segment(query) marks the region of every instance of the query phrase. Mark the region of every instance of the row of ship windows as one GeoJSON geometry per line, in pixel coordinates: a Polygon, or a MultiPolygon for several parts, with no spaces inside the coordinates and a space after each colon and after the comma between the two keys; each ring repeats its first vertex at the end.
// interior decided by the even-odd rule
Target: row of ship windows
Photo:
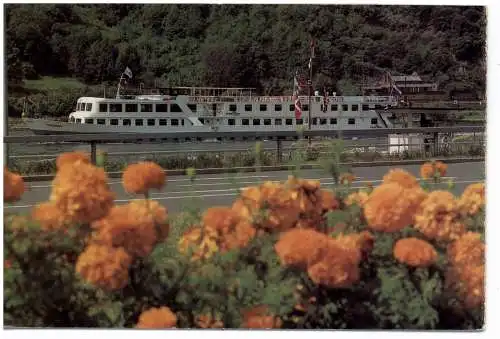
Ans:
{"type": "MultiPolygon", "coordinates": [[[[312,125],[328,125],[328,120],[331,125],[337,125],[337,118],[312,118],[312,125]]],[[[293,120],[295,120],[295,125],[301,125],[304,123],[304,119],[289,119],[284,119],[286,125],[293,125],[293,120]]],[[[184,126],[184,119],[174,119],[170,119],[170,126],[179,126],[179,120],[181,126],[184,126]]],[[[122,126],[132,126],[132,119],[122,119],[122,126]]],[[[144,119],[133,119],[135,126],[144,126],[144,119]]],[[[156,119],[146,119],[146,126],[156,126],[156,119]]],[[[158,119],[158,126],[167,126],[167,119],[158,119]]],[[[95,120],[98,125],[106,125],[106,119],[100,118],[95,120]]],[[[109,119],[110,125],[119,126],[119,119],[109,119]]],[[[250,126],[250,119],[241,119],[241,125],[246,126],[250,126]]],[[[252,125],[257,126],[261,125],[261,119],[252,119],[252,125]]],[[[94,124],[94,119],[90,118],[87,118],[83,120],[85,124],[94,124]]],[[[283,125],[283,119],[277,118],[274,121],[274,125],[283,125]]],[[[272,119],[263,119],[263,125],[272,125],[272,119]]],[[[236,125],[236,119],[228,119],[228,125],[232,126],[236,125]]],[[[204,119],[199,119],[202,124],[210,124],[211,119],[204,119]]],[[[348,125],[355,125],[355,118],[348,118],[348,125]]],[[[378,118],[371,118],[371,125],[376,125],[378,122],[378,118]]],[[[71,122],[82,123],[82,119],[73,119],[72,117],[71,122]]]]}
{"type": "MultiPolygon", "coordinates": [[[[130,113],[139,112],[138,108],[140,108],[140,112],[153,112],[153,104],[114,104],[100,103],[99,106],[99,112],[111,112],[113,113],[128,112],[130,113]],[[125,106],[125,110],[123,110],[123,106],[125,106]]],[[[174,104],[155,104],[156,112],[164,113],[169,112],[179,113],[183,111],[178,104],[172,103],[174,104]]],[[[76,111],[92,111],[93,104],[81,102],[82,103],[77,103],[76,111]]]]}
{"type": "MultiPolygon", "coordinates": [[[[131,113],[138,112],[146,112],[148,113],[153,112],[153,104],[113,104],[101,103],[99,106],[99,112],[113,112],[111,113],[127,112],[131,113]]],[[[178,104],[173,103],[171,104],[155,104],[155,112],[166,113],[166,112],[181,113],[182,110],[178,104]]],[[[82,103],[77,103],[76,111],[92,111],[93,104],[81,102],[82,103]]],[[[330,111],[338,111],[340,107],[343,112],[349,111],[349,104],[344,104],[340,105],[336,104],[332,104],[330,107],[330,111]]],[[[244,104],[244,112],[252,112],[254,104],[244,104]]],[[[264,112],[268,110],[268,104],[259,104],[259,111],[264,112]]],[[[229,112],[237,112],[237,104],[229,104],[229,112]]],[[[283,108],[281,104],[274,104],[274,112],[281,112],[283,108]]],[[[197,111],[197,104],[187,104],[188,108],[193,112],[197,111]]],[[[351,111],[359,111],[359,105],[357,104],[351,104],[351,111]]],[[[369,105],[363,104],[361,106],[363,111],[370,110],[369,105]]],[[[302,111],[309,111],[309,106],[306,104],[302,106],[302,111]]],[[[292,103],[289,107],[289,111],[292,112],[296,109],[292,103]]],[[[216,111],[217,107],[216,104],[213,104],[212,109],[216,111]]],[[[376,109],[381,108],[380,104],[375,106],[376,109]]],[[[324,106],[321,104],[321,110],[324,111],[324,106]]]]}

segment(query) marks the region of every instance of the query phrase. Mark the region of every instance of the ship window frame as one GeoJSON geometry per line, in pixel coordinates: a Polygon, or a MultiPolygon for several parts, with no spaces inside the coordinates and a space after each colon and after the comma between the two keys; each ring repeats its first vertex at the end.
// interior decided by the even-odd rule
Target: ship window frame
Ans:
{"type": "Polygon", "coordinates": [[[252,125],[255,126],[259,126],[261,125],[260,122],[261,119],[259,118],[253,118],[252,121],[252,125]]]}
{"type": "Polygon", "coordinates": [[[108,111],[108,104],[106,103],[100,103],[99,106],[99,112],[103,113],[107,113],[108,111]],[[103,109],[104,106],[104,111],[103,109]]]}
{"type": "Polygon", "coordinates": [[[280,118],[275,118],[275,125],[282,125],[282,119],[280,118]]]}
{"type": "Polygon", "coordinates": [[[338,122],[337,118],[330,118],[330,125],[337,125],[338,123],[338,122]]]}
{"type": "Polygon", "coordinates": [[[327,119],[325,118],[320,118],[320,125],[327,125],[327,119]]]}
{"type": "Polygon", "coordinates": [[[180,106],[176,103],[171,103],[170,106],[170,112],[173,113],[181,113],[183,112],[180,106]]]}
{"type": "Polygon", "coordinates": [[[378,118],[371,118],[371,125],[377,125],[378,123],[378,118]]]}
{"type": "Polygon", "coordinates": [[[302,108],[302,111],[309,111],[309,105],[308,104],[304,104],[302,108]]]}
{"type": "Polygon", "coordinates": [[[119,124],[119,119],[115,118],[111,119],[110,120],[110,125],[114,126],[118,126],[119,124]],[[115,122],[117,123],[114,123],[115,122]]]}
{"type": "Polygon", "coordinates": [[[82,119],[80,118],[78,118],[74,121],[76,121],[76,123],[82,123],[82,119]]]}
{"type": "Polygon", "coordinates": [[[228,125],[231,126],[235,126],[236,121],[234,120],[236,119],[231,118],[229,119],[228,120],[228,125]]]}
{"type": "Polygon", "coordinates": [[[136,103],[129,103],[125,104],[125,112],[128,113],[133,113],[138,112],[138,104],[136,103]]]}
{"type": "Polygon", "coordinates": [[[331,107],[330,108],[332,112],[337,111],[338,111],[338,104],[331,104],[331,107]]]}
{"type": "Polygon", "coordinates": [[[362,104],[362,111],[369,111],[370,109],[369,104],[362,104]]]}
{"type": "Polygon", "coordinates": [[[342,107],[342,111],[344,111],[345,112],[349,110],[349,105],[347,104],[343,104],[342,107]]]}
{"type": "Polygon", "coordinates": [[[274,110],[277,112],[281,112],[282,110],[282,104],[275,104],[274,110]]]}
{"type": "Polygon", "coordinates": [[[87,112],[93,111],[92,110],[92,108],[93,104],[91,103],[86,103],[86,107],[85,107],[87,112]]]}
{"type": "Polygon", "coordinates": [[[196,112],[197,112],[197,104],[187,104],[187,106],[193,113],[196,112]]]}
{"type": "Polygon", "coordinates": [[[114,113],[119,113],[123,112],[123,104],[121,103],[110,103],[109,106],[109,112],[114,113]],[[119,108],[120,109],[118,109],[115,108],[119,108]],[[113,109],[117,109],[116,110],[115,110],[113,109]]]}
{"type": "Polygon", "coordinates": [[[267,104],[259,104],[259,111],[262,112],[267,111],[267,104]]]}
{"type": "Polygon", "coordinates": [[[348,125],[355,125],[356,122],[354,121],[357,119],[353,118],[348,118],[348,125]]]}
{"type": "Polygon", "coordinates": [[[265,120],[263,121],[265,126],[269,126],[272,125],[272,120],[270,118],[266,118],[262,120],[265,120]]]}
{"type": "Polygon", "coordinates": [[[157,113],[168,113],[168,109],[169,105],[165,103],[159,103],[155,104],[155,109],[157,113]],[[161,110],[161,108],[159,111],[158,107],[163,108],[163,106],[165,110],[161,110]]]}
{"type": "Polygon", "coordinates": [[[184,126],[185,124],[185,119],[181,119],[181,125],[184,126]]]}
{"type": "Polygon", "coordinates": [[[245,104],[245,108],[244,106],[246,112],[251,112],[253,109],[253,105],[251,104],[245,104]]]}
{"type": "Polygon", "coordinates": [[[167,119],[159,119],[159,126],[167,126],[167,119]]]}
{"type": "Polygon", "coordinates": [[[288,118],[286,119],[285,120],[285,124],[289,126],[293,125],[293,119],[289,118],[288,118]]]}
{"type": "Polygon", "coordinates": [[[352,104],[351,107],[351,111],[355,112],[359,111],[359,105],[357,104],[352,104]]]}
{"type": "Polygon", "coordinates": [[[171,121],[170,125],[173,126],[179,126],[179,119],[170,119],[170,123],[171,121]]]}
{"type": "Polygon", "coordinates": [[[148,113],[152,113],[153,111],[153,104],[149,103],[141,103],[140,106],[140,112],[148,113]],[[147,107],[150,107],[148,111],[148,109],[143,109],[147,107]]]}
{"type": "Polygon", "coordinates": [[[289,106],[289,110],[290,112],[295,111],[295,104],[290,104],[289,106]]]}
{"type": "Polygon", "coordinates": [[[152,118],[148,118],[147,121],[147,126],[154,126],[156,125],[156,121],[155,120],[157,119],[152,118]]]}
{"type": "Polygon", "coordinates": [[[97,118],[96,120],[96,124],[99,125],[106,125],[106,119],[101,118],[97,118]],[[101,122],[103,123],[100,123],[101,122]]]}
{"type": "Polygon", "coordinates": [[[122,126],[132,126],[132,120],[130,119],[123,119],[122,124],[122,126]]]}
{"type": "Polygon", "coordinates": [[[318,123],[318,119],[317,121],[318,118],[317,117],[313,117],[312,120],[312,125],[317,125],[318,123]]]}
{"type": "Polygon", "coordinates": [[[295,125],[303,125],[304,123],[304,119],[300,118],[299,119],[295,119],[295,125]]]}
{"type": "Polygon", "coordinates": [[[245,118],[246,119],[242,119],[242,126],[247,126],[251,125],[249,123],[249,119],[245,118]]]}
{"type": "Polygon", "coordinates": [[[229,107],[229,111],[232,112],[236,112],[237,110],[237,105],[235,104],[230,104],[229,107]]]}
{"type": "Polygon", "coordinates": [[[144,123],[143,119],[134,119],[134,126],[144,126],[144,123]],[[137,123],[140,121],[140,124],[137,123]]]}
{"type": "Polygon", "coordinates": [[[94,124],[94,119],[92,118],[85,118],[84,123],[87,124],[94,124]]]}

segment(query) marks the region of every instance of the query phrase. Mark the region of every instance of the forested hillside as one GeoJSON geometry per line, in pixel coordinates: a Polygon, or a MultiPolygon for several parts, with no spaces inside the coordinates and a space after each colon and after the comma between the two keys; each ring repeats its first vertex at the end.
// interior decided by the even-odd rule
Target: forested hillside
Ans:
{"type": "Polygon", "coordinates": [[[257,87],[262,93],[279,93],[290,88],[295,70],[307,73],[310,36],[317,40],[313,81],[318,84],[328,84],[341,93],[356,92],[361,81],[380,75],[380,69],[406,74],[417,72],[439,82],[441,89],[468,88],[483,94],[485,87],[485,64],[486,15],[484,7],[432,6],[238,5],[120,5],[12,4],[6,6],[6,55],[8,66],[8,80],[11,89],[22,86],[22,81],[42,76],[75,77],[87,84],[115,83],[127,65],[133,71],[135,83],[153,84],[155,77],[171,85],[225,86],[257,87]]]}

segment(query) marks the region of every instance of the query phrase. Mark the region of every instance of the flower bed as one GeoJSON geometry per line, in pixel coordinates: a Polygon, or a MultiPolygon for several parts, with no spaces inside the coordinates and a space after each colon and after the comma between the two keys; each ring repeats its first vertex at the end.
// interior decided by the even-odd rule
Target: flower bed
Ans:
{"type": "MultiPolygon", "coordinates": [[[[65,327],[223,328],[478,329],[484,324],[484,228],[485,186],[481,183],[471,185],[458,198],[447,191],[434,189],[446,173],[446,164],[429,162],[422,166],[423,183],[402,169],[393,169],[384,176],[382,184],[353,192],[350,186],[355,177],[352,173],[340,174],[335,190],[322,189],[319,182],[291,176],[284,183],[267,182],[244,189],[231,206],[215,206],[201,213],[187,212],[176,218],[169,216],[167,208],[148,197],[152,190],[164,189],[167,180],[161,167],[149,161],[130,165],[123,174],[123,187],[139,199],[116,206],[103,169],[91,165],[86,154],[69,153],[59,156],[50,199],[34,208],[30,216],[5,215],[4,268],[5,324],[10,326],[65,327]]],[[[4,202],[17,201],[24,192],[24,184],[19,176],[4,169],[4,202]]],[[[194,180],[195,173],[187,171],[194,180]]]]}

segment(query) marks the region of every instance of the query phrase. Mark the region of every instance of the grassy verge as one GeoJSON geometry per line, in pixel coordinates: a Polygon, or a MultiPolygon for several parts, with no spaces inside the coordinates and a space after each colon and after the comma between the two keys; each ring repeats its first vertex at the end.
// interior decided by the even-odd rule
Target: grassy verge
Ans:
{"type": "MultiPolygon", "coordinates": [[[[167,170],[177,170],[191,167],[196,168],[221,168],[265,166],[274,166],[284,164],[290,164],[298,160],[311,164],[315,164],[323,157],[327,156],[327,150],[313,147],[300,151],[296,150],[283,152],[281,162],[277,160],[276,152],[262,151],[257,162],[255,152],[251,150],[237,153],[211,153],[193,154],[185,153],[173,155],[153,155],[139,158],[132,156],[109,157],[105,162],[104,167],[107,172],[119,172],[124,170],[128,164],[140,161],[154,161],[167,170]]],[[[484,147],[469,145],[463,145],[459,147],[455,145],[452,149],[442,148],[434,152],[405,151],[391,154],[374,151],[364,151],[358,150],[341,153],[340,162],[365,162],[395,160],[412,160],[425,159],[433,157],[469,157],[486,155],[484,147]]],[[[23,175],[55,174],[55,160],[39,160],[11,159],[9,168],[23,175]]]]}

